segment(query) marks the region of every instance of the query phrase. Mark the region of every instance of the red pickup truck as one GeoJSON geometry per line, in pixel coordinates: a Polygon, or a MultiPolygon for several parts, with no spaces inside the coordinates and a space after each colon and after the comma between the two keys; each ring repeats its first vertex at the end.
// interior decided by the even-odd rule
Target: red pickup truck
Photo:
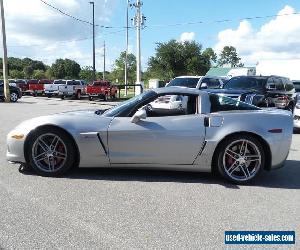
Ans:
{"type": "Polygon", "coordinates": [[[93,100],[94,97],[97,97],[106,101],[108,97],[112,98],[116,98],[117,93],[118,91],[116,87],[109,82],[107,81],[101,80],[97,80],[99,81],[94,81],[92,84],[87,86],[87,95],[89,96],[89,100],[93,100]]]}
{"type": "Polygon", "coordinates": [[[31,79],[33,80],[28,80],[28,92],[34,96],[37,96],[38,94],[43,95],[44,93],[44,84],[51,84],[52,82],[51,80],[45,79],[39,80],[31,79]]]}

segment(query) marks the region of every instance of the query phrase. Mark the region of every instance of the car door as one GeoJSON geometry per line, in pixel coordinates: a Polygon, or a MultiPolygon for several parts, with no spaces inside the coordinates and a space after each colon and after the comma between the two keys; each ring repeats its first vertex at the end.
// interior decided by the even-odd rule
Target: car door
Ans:
{"type": "Polygon", "coordinates": [[[115,117],[112,121],[108,129],[108,143],[110,163],[115,164],[192,164],[197,156],[205,139],[204,115],[198,114],[190,114],[186,115],[165,116],[155,117],[148,117],[135,123],[131,123],[131,117],[115,117]]]}

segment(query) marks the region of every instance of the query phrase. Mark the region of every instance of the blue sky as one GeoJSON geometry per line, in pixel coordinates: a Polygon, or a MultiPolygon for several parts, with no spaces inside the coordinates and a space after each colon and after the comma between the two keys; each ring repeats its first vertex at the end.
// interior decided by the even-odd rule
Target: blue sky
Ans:
{"type": "MultiPolygon", "coordinates": [[[[142,13],[147,17],[146,27],[142,32],[142,55],[144,68],[146,67],[147,59],[154,54],[157,42],[166,42],[171,39],[179,40],[183,33],[188,33],[191,39],[201,43],[204,48],[208,47],[219,48],[224,45],[235,45],[246,64],[253,64],[257,60],[268,58],[281,58],[300,57],[296,47],[300,47],[300,19],[300,15],[277,18],[276,17],[250,20],[241,23],[241,18],[250,17],[275,15],[282,11],[283,13],[300,12],[300,0],[291,0],[287,1],[273,0],[261,1],[257,0],[247,1],[235,1],[231,0],[221,1],[198,1],[194,0],[186,1],[173,1],[143,0],[142,13]],[[159,25],[193,22],[203,21],[199,24],[159,27],[159,25]],[[270,40],[275,41],[279,35],[282,39],[275,44],[270,44],[270,40]],[[229,19],[234,21],[217,23],[213,21],[229,19]],[[285,44],[288,39],[290,44],[285,44]],[[291,28],[286,30],[285,26],[291,28]],[[249,47],[253,47],[250,52],[249,47]]],[[[79,41],[78,40],[91,37],[91,27],[77,22],[56,12],[38,0],[29,0],[20,2],[20,0],[4,0],[7,19],[8,50],[10,56],[21,57],[27,56],[42,60],[49,64],[59,57],[68,57],[77,61],[82,65],[91,65],[91,59],[92,39],[79,41]]],[[[98,28],[96,41],[97,55],[97,69],[102,70],[103,40],[105,39],[107,47],[107,69],[111,68],[114,61],[121,51],[125,49],[125,31],[120,28],[107,29],[103,31],[98,28]],[[121,31],[113,34],[108,34],[116,31],[121,31]]],[[[126,0],[95,0],[96,12],[96,22],[102,25],[118,27],[125,26],[125,20],[126,0]]],[[[44,0],[47,2],[77,17],[87,20],[91,18],[91,7],[87,0],[44,0]]],[[[130,51],[135,52],[136,41],[135,30],[130,30],[129,37],[130,51]]],[[[130,17],[134,17],[134,9],[130,9],[130,17]]]]}

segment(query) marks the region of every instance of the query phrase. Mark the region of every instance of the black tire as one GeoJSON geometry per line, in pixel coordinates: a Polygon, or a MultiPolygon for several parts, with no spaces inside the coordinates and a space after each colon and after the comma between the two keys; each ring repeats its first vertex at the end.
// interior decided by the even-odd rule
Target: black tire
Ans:
{"type": "Polygon", "coordinates": [[[13,102],[17,102],[19,98],[19,97],[17,92],[11,92],[10,97],[10,101],[13,102]]]}
{"type": "Polygon", "coordinates": [[[91,96],[89,96],[89,101],[93,101],[93,97],[91,96]]]}
{"type": "MultiPolygon", "coordinates": [[[[29,161],[28,164],[36,173],[42,176],[51,177],[57,177],[62,175],[71,169],[76,163],[76,150],[72,138],[66,133],[60,129],[54,128],[45,127],[36,130],[33,135],[31,133],[27,146],[27,150],[25,151],[26,159],[29,161]],[[62,141],[61,145],[66,148],[65,152],[66,158],[63,160],[54,157],[61,157],[59,156],[52,156],[52,161],[56,160],[55,164],[60,161],[61,166],[59,168],[50,170],[50,169],[46,170],[48,164],[49,168],[53,167],[51,166],[49,158],[42,160],[36,161],[33,156],[35,153],[40,154],[43,150],[39,152],[37,150],[39,146],[40,150],[42,148],[38,142],[39,138],[43,138],[43,142],[44,140],[47,144],[47,136],[48,134],[50,139],[50,135],[56,136],[62,141]]],[[[58,143],[55,150],[59,149],[60,144],[58,143]]],[[[48,140],[50,144],[51,139],[48,140]]]]}
{"type": "Polygon", "coordinates": [[[221,176],[225,178],[231,182],[235,184],[246,184],[254,181],[257,177],[261,173],[265,166],[265,152],[261,142],[252,136],[244,134],[239,135],[234,135],[230,137],[223,140],[219,146],[215,156],[216,157],[215,161],[218,172],[221,176]],[[243,141],[248,143],[246,148],[248,153],[246,151],[246,156],[240,151],[243,146],[243,141]],[[257,155],[257,160],[250,161],[250,159],[254,159],[254,155],[257,155]],[[253,158],[249,157],[252,153],[253,158]],[[239,153],[234,150],[235,147],[239,153]],[[224,165],[228,164],[228,166],[224,165]]]}
{"type": "Polygon", "coordinates": [[[82,99],[81,98],[81,91],[77,91],[75,98],[78,100],[82,99]]]}
{"type": "Polygon", "coordinates": [[[100,96],[99,94],[99,99],[103,99],[103,101],[107,101],[107,97],[106,94],[101,94],[100,96]]]}
{"type": "Polygon", "coordinates": [[[32,95],[33,97],[37,97],[37,93],[35,92],[33,92],[32,95]]]}
{"type": "Polygon", "coordinates": [[[47,94],[47,97],[50,98],[53,96],[51,94],[47,94]]]}
{"type": "Polygon", "coordinates": [[[61,100],[64,100],[66,98],[64,97],[66,96],[62,95],[60,96],[61,100]]]}
{"type": "Polygon", "coordinates": [[[291,101],[286,108],[286,110],[291,111],[293,114],[294,110],[294,105],[291,101]]]}

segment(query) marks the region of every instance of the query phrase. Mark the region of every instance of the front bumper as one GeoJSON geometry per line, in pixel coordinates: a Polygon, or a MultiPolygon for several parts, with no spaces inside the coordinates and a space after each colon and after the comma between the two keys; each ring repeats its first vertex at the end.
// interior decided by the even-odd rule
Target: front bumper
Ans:
{"type": "Polygon", "coordinates": [[[6,157],[7,161],[21,163],[25,163],[24,150],[24,140],[19,140],[11,138],[8,134],[7,141],[7,148],[6,157]]]}

